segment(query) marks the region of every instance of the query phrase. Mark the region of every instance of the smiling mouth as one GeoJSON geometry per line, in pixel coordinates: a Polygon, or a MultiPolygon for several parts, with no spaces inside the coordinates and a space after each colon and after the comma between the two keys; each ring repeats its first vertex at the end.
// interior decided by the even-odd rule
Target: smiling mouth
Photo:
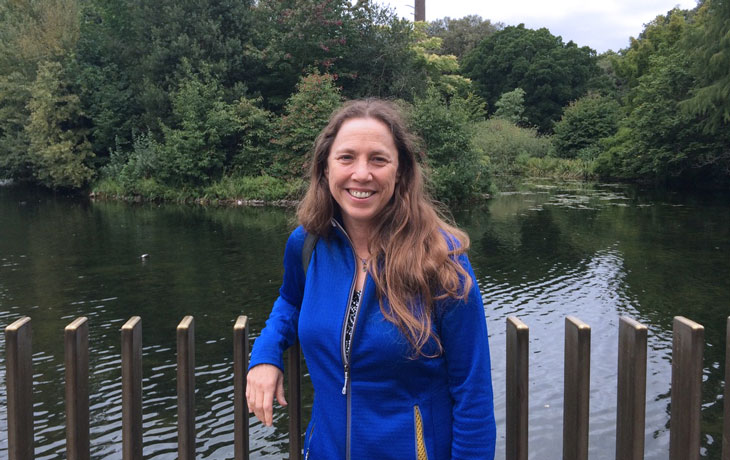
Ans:
{"type": "Polygon", "coordinates": [[[351,189],[347,191],[354,197],[357,198],[367,198],[373,194],[375,192],[369,191],[361,191],[351,190],[351,189]]]}

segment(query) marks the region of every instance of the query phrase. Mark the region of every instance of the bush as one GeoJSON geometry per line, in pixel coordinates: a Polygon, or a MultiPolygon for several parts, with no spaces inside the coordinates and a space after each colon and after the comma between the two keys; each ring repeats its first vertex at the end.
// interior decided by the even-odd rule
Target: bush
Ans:
{"type": "Polygon", "coordinates": [[[252,176],[264,174],[271,166],[273,162],[272,135],[275,125],[272,119],[272,114],[266,110],[259,107],[261,99],[251,99],[241,98],[234,107],[234,113],[240,126],[241,136],[239,149],[232,158],[230,163],[233,170],[237,175],[252,176]]]}
{"type": "Polygon", "coordinates": [[[339,89],[334,85],[334,76],[327,74],[320,75],[317,71],[301,79],[297,86],[297,91],[288,100],[285,107],[285,114],[279,119],[276,131],[277,136],[272,142],[277,146],[278,152],[271,173],[277,177],[290,178],[300,178],[304,176],[308,154],[314,146],[315,139],[319,133],[326,125],[331,115],[342,102],[339,89]]]}
{"type": "Polygon", "coordinates": [[[601,153],[600,140],[616,134],[620,115],[620,105],[612,98],[591,93],[575,101],[565,108],[561,120],[555,124],[554,129],[553,143],[555,156],[563,158],[581,158],[587,160],[594,160],[601,153]]]}
{"type": "Polygon", "coordinates": [[[208,198],[223,199],[231,199],[262,200],[266,201],[289,200],[299,198],[303,192],[305,184],[304,180],[284,180],[268,176],[246,177],[248,176],[235,177],[225,176],[219,181],[211,185],[205,189],[205,194],[208,198]]]}
{"type": "Polygon", "coordinates": [[[160,156],[160,144],[154,140],[150,133],[143,133],[142,135],[133,135],[133,146],[131,152],[126,152],[119,146],[114,150],[110,152],[110,159],[108,164],[102,168],[103,175],[107,178],[114,178],[124,187],[130,187],[136,182],[142,179],[150,178],[157,173],[163,166],[160,156]]]}
{"type": "Polygon", "coordinates": [[[164,167],[157,176],[166,183],[177,186],[206,184],[222,175],[228,151],[237,151],[242,127],[237,119],[234,106],[223,101],[223,90],[219,81],[205,70],[199,75],[193,73],[189,66],[184,64],[186,74],[171,98],[173,119],[172,126],[162,125],[164,140],[160,150],[164,167]]]}
{"type": "Polygon", "coordinates": [[[495,104],[496,110],[493,117],[504,119],[514,124],[519,125],[524,124],[528,121],[523,114],[525,109],[524,105],[525,91],[520,88],[517,88],[512,91],[503,93],[495,104]]]}
{"type": "Polygon", "coordinates": [[[518,163],[523,175],[529,177],[535,177],[559,179],[572,179],[583,180],[595,178],[595,162],[578,159],[566,159],[550,157],[537,158],[535,157],[518,157],[518,163]]]}
{"type": "Polygon", "coordinates": [[[528,158],[533,157],[545,157],[550,149],[550,138],[539,135],[535,129],[519,127],[506,119],[492,118],[483,122],[477,123],[472,143],[475,149],[484,161],[488,163],[493,174],[499,176],[510,176],[522,173],[522,166],[517,163],[518,157],[528,158]]]}
{"type": "Polygon", "coordinates": [[[471,140],[474,128],[474,112],[468,109],[469,104],[455,95],[448,104],[435,88],[431,87],[424,98],[417,98],[409,114],[412,129],[422,137],[427,148],[427,165],[431,171],[430,180],[430,191],[435,198],[450,203],[463,203],[490,191],[491,179],[486,165],[472,145],[471,140]]]}
{"type": "Polygon", "coordinates": [[[32,165],[34,178],[41,184],[50,188],[81,188],[93,177],[94,172],[88,165],[88,161],[94,156],[83,125],[84,121],[79,96],[73,92],[61,63],[46,62],[39,65],[36,79],[30,87],[30,99],[28,103],[29,117],[25,130],[29,143],[28,156],[32,165]]]}

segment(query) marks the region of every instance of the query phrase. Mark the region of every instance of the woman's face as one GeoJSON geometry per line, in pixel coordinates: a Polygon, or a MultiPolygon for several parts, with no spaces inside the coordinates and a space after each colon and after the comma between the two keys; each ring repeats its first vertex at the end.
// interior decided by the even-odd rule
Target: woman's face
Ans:
{"type": "Polygon", "coordinates": [[[393,195],[398,176],[398,154],[393,137],[388,127],[379,120],[371,118],[352,118],[342,124],[331,146],[325,171],[331,194],[340,207],[346,228],[351,231],[355,225],[363,229],[369,229],[374,219],[388,203],[393,195]]]}

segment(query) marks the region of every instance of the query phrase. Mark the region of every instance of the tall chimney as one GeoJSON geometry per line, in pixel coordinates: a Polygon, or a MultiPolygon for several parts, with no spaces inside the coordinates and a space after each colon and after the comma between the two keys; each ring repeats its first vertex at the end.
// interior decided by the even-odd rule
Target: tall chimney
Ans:
{"type": "Polygon", "coordinates": [[[424,21],[426,20],[425,13],[425,0],[415,0],[415,15],[414,20],[417,21],[424,21]]]}

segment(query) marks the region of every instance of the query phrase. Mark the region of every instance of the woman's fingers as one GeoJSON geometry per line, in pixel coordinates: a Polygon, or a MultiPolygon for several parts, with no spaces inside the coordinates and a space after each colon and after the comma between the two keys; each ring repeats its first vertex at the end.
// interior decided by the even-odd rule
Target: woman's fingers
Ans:
{"type": "Polygon", "coordinates": [[[250,370],[247,376],[247,381],[246,396],[249,412],[253,412],[259,420],[269,427],[273,424],[273,399],[275,395],[280,404],[286,405],[283,388],[283,374],[279,368],[275,366],[267,364],[262,364],[254,367],[250,370]]]}
{"type": "Polygon", "coordinates": [[[283,381],[283,374],[282,374],[280,379],[277,380],[276,391],[276,398],[280,405],[283,406],[287,406],[288,404],[285,398],[285,395],[283,381]]]}

